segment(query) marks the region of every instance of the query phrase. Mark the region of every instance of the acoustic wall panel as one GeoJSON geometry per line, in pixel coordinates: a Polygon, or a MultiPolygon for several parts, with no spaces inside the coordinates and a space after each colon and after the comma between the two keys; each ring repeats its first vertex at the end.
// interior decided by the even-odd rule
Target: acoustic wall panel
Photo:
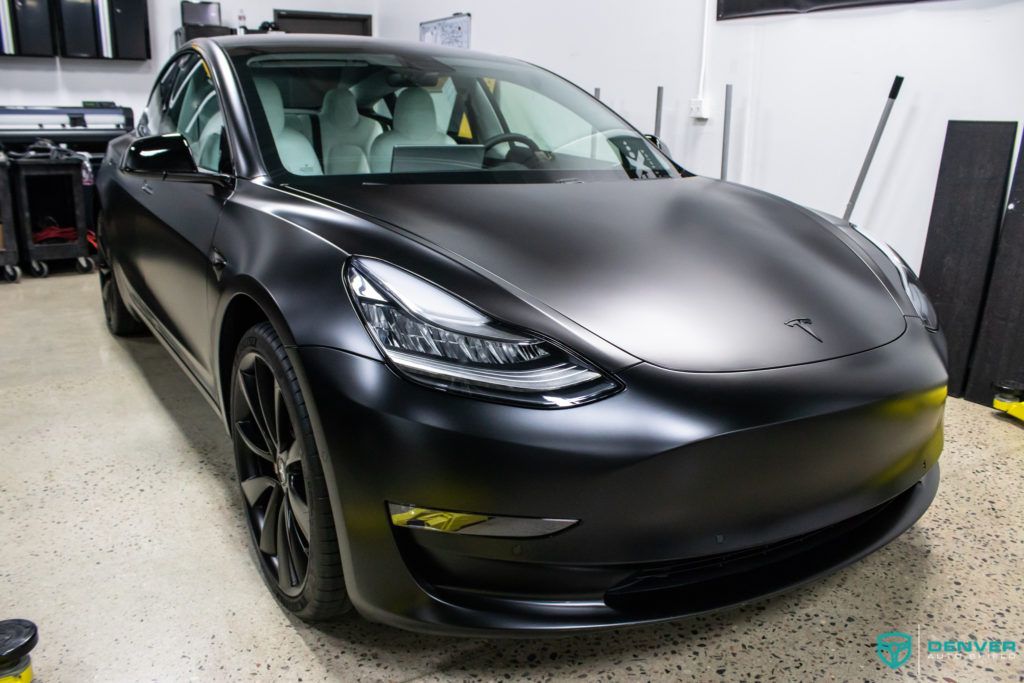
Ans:
{"type": "Polygon", "coordinates": [[[977,339],[972,356],[965,398],[980,403],[989,405],[994,394],[992,387],[994,382],[1006,380],[1024,381],[1024,154],[1019,154],[1007,204],[997,243],[996,254],[977,339]]]}
{"type": "Polygon", "coordinates": [[[947,128],[935,193],[920,277],[937,310],[949,343],[949,392],[955,396],[962,396],[965,388],[970,356],[978,328],[995,250],[996,237],[1002,214],[1017,126],[1015,122],[950,121],[947,128]]]}

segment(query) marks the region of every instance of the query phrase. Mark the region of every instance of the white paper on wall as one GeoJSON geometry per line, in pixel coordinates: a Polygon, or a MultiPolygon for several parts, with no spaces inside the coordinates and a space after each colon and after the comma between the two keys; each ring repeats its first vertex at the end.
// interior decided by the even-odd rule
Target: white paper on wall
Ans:
{"type": "Polygon", "coordinates": [[[470,48],[471,15],[467,13],[457,13],[452,16],[420,23],[420,42],[435,44],[449,47],[470,48]]]}

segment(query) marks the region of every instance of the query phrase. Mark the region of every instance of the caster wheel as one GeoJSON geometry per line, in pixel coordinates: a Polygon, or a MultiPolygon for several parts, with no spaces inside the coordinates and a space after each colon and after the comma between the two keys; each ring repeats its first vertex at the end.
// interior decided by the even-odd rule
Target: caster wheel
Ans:
{"type": "Polygon", "coordinates": [[[30,273],[37,278],[46,278],[49,274],[49,267],[45,262],[32,260],[30,263],[30,273]]]}
{"type": "Polygon", "coordinates": [[[3,281],[12,282],[16,282],[20,279],[22,272],[20,268],[16,265],[8,265],[3,267],[2,274],[3,281]]]}
{"type": "Polygon", "coordinates": [[[75,264],[76,271],[82,274],[86,274],[92,272],[95,267],[95,261],[90,257],[78,257],[75,264]]]}

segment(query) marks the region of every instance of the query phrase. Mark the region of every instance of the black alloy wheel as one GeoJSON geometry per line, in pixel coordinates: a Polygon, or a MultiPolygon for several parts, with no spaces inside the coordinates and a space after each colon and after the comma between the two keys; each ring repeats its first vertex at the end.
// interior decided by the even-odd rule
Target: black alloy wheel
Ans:
{"type": "Polygon", "coordinates": [[[348,609],[335,533],[323,478],[304,403],[294,373],[282,343],[269,323],[260,323],[244,334],[235,358],[230,412],[238,473],[246,517],[265,580],[286,608],[309,620],[332,618],[348,609]]]}

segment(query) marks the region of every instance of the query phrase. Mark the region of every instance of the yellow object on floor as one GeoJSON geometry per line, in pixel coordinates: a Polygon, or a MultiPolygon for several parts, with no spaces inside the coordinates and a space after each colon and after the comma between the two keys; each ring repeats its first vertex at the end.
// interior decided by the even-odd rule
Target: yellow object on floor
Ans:
{"type": "Polygon", "coordinates": [[[0,677],[0,683],[29,683],[33,680],[32,669],[31,665],[29,665],[18,674],[6,675],[0,677]]]}
{"type": "Polygon", "coordinates": [[[1008,400],[1004,397],[997,395],[993,401],[993,407],[997,410],[1004,412],[1011,416],[1024,421],[1024,401],[1018,400],[1008,400]]]}
{"type": "Polygon", "coordinates": [[[995,385],[996,393],[993,400],[993,407],[997,410],[1004,412],[1011,416],[1020,420],[1024,421],[1024,381],[1007,381],[997,382],[995,385]]]}

